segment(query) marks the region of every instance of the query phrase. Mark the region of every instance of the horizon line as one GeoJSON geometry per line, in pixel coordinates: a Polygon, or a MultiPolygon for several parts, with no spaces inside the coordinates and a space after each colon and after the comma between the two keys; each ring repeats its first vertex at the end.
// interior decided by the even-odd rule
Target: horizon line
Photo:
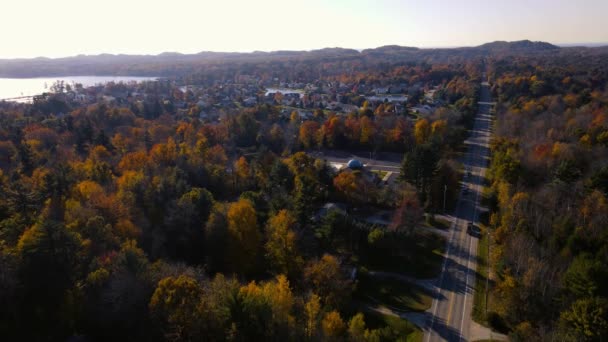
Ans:
{"type": "Polygon", "coordinates": [[[608,41],[600,42],[567,42],[555,43],[546,41],[525,39],[519,40],[496,40],[476,45],[436,45],[422,46],[391,44],[387,44],[374,47],[360,48],[355,48],[335,46],[331,47],[329,46],[317,48],[297,50],[287,49],[265,50],[232,51],[220,50],[203,50],[196,52],[163,51],[158,53],[116,53],[102,52],[89,54],[83,53],[51,57],[47,56],[25,57],[0,57],[0,60],[12,60],[57,59],[80,57],[93,57],[105,55],[116,56],[143,56],[156,57],[165,54],[194,55],[205,53],[247,54],[258,53],[295,52],[309,52],[327,49],[337,49],[354,50],[360,52],[365,50],[376,49],[388,46],[393,46],[415,48],[423,50],[428,49],[447,49],[472,48],[491,43],[498,42],[506,42],[510,43],[514,42],[525,41],[548,43],[560,47],[587,47],[591,48],[608,46],[608,41]]]}

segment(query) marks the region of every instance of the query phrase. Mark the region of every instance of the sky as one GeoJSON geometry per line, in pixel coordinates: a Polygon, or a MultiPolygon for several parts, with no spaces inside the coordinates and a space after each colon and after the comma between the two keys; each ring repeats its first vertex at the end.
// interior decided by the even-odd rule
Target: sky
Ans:
{"type": "Polygon", "coordinates": [[[328,0],[284,1],[272,0],[64,0],[2,0],[0,19],[0,58],[62,57],[83,54],[117,53],[134,54],[157,54],[163,52],[195,53],[202,51],[233,51],[237,52],[287,50],[305,50],[333,47],[362,49],[394,44],[406,46],[429,47],[473,46],[496,40],[521,40],[546,41],[557,44],[580,43],[608,43],[608,0],[369,0],[328,0]]]}

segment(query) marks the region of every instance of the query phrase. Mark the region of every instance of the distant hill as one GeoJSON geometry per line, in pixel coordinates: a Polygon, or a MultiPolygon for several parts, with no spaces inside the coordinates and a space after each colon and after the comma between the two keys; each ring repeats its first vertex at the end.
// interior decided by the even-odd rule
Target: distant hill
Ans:
{"type": "Polygon", "coordinates": [[[358,51],[353,49],[349,49],[334,47],[336,48],[326,48],[318,50],[313,50],[308,52],[308,54],[313,56],[332,57],[340,57],[355,56],[360,55],[358,51]]]}
{"type": "Polygon", "coordinates": [[[542,42],[538,41],[534,42],[529,40],[523,40],[519,41],[515,41],[511,42],[503,41],[497,41],[489,43],[483,44],[475,48],[489,51],[496,52],[534,52],[555,50],[559,50],[560,47],[546,42],[542,42]]]}
{"type": "Polygon", "coordinates": [[[608,42],[602,42],[586,43],[583,42],[579,43],[571,43],[557,44],[561,47],[608,47],[608,42]]]}
{"type": "Polygon", "coordinates": [[[410,47],[395,45],[388,45],[372,49],[365,49],[360,53],[367,54],[389,54],[410,53],[417,52],[422,49],[415,47],[410,47]]]}
{"type": "Polygon", "coordinates": [[[195,54],[184,54],[176,52],[166,52],[156,55],[115,55],[111,54],[85,55],[54,59],[41,57],[30,59],[0,59],[0,77],[24,77],[94,75],[155,76],[179,76],[204,69],[207,65],[226,62],[249,63],[286,60],[294,59],[300,61],[312,60],[351,59],[361,58],[367,61],[397,63],[423,60],[429,63],[445,61],[451,58],[476,58],[493,55],[539,54],[556,52],[565,53],[598,53],[605,48],[564,48],[548,43],[524,40],[515,42],[497,41],[474,47],[446,48],[427,49],[394,45],[389,45],[360,51],[336,47],[307,51],[277,51],[267,52],[257,51],[250,53],[222,52],[203,51],[195,54]]]}

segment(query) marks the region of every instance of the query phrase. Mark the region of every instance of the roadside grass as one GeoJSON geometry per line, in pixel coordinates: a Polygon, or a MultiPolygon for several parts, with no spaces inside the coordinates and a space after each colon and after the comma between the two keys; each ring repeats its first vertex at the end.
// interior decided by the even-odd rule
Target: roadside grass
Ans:
{"type": "Polygon", "coordinates": [[[372,170],[372,172],[377,174],[380,179],[383,179],[386,175],[388,173],[387,171],[379,170],[372,170]]]}
{"type": "MultiPolygon", "coordinates": [[[[487,326],[486,307],[486,289],[486,285],[488,284],[487,279],[489,275],[489,267],[488,269],[489,261],[488,248],[489,238],[487,232],[488,227],[482,226],[482,233],[478,243],[477,252],[477,276],[475,282],[474,301],[472,314],[473,320],[483,325],[487,326]]],[[[492,311],[490,307],[488,307],[488,311],[492,311]]]]}
{"type": "Polygon", "coordinates": [[[432,302],[432,298],[426,290],[414,284],[409,283],[389,278],[373,277],[363,274],[359,278],[356,291],[355,296],[376,305],[384,306],[396,312],[423,311],[431,307],[432,302]]]}
{"type": "Polygon", "coordinates": [[[383,335],[387,337],[394,336],[399,341],[418,342],[423,340],[423,331],[417,327],[412,323],[402,318],[390,315],[385,315],[375,312],[364,312],[364,318],[367,329],[381,329],[386,330],[383,335]]]}
{"type": "Polygon", "coordinates": [[[422,226],[436,228],[442,230],[449,230],[451,223],[449,220],[435,216],[434,216],[433,220],[427,220],[426,219],[422,226]]]}
{"type": "Polygon", "coordinates": [[[426,278],[432,278],[438,276],[441,270],[445,245],[445,238],[431,232],[418,230],[410,235],[403,235],[391,234],[378,243],[373,245],[367,244],[358,250],[358,257],[361,266],[369,270],[399,273],[406,275],[423,279],[426,278]]]}
{"type": "Polygon", "coordinates": [[[486,177],[485,183],[486,181],[485,187],[484,185],[482,194],[481,199],[481,205],[488,208],[490,211],[495,210],[498,204],[497,201],[497,195],[494,189],[490,186],[489,181],[486,177]]]}
{"type": "MultiPolygon", "coordinates": [[[[491,300],[486,303],[486,300],[491,298],[491,293],[493,282],[488,280],[490,269],[490,263],[488,251],[488,246],[491,242],[488,233],[490,222],[490,211],[481,211],[479,217],[481,232],[481,236],[479,239],[477,249],[477,272],[478,276],[476,277],[472,317],[474,321],[485,326],[489,326],[486,312],[492,312],[491,300]],[[486,296],[486,291],[488,291],[488,296],[486,296]],[[486,286],[489,286],[488,290],[486,286]]],[[[486,177],[482,192],[481,201],[481,206],[492,208],[495,204],[496,196],[486,177]]]]}

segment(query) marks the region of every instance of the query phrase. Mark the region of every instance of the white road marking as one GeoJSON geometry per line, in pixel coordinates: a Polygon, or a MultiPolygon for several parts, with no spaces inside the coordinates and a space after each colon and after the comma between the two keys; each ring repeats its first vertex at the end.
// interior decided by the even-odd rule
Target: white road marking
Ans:
{"type": "MultiPolygon", "coordinates": [[[[447,262],[448,260],[452,242],[454,237],[456,227],[458,222],[458,218],[456,216],[451,228],[451,234],[446,251],[446,255],[443,262],[439,285],[437,288],[438,299],[441,293],[441,288],[443,287],[443,283],[447,262]]],[[[429,341],[433,333],[432,329],[433,327],[439,300],[434,298],[433,304],[435,305],[432,316],[431,324],[429,328],[429,333],[427,336],[427,342],[429,341]]],[[[457,210],[460,205],[460,201],[457,208],[457,210]]]]}
{"type": "MultiPolygon", "coordinates": [[[[465,281],[465,293],[463,305],[463,309],[461,321],[460,330],[462,333],[462,328],[464,325],[464,320],[466,311],[467,301],[466,303],[468,292],[467,290],[468,286],[468,282],[469,278],[468,274],[470,269],[470,262],[472,242],[472,238],[470,238],[469,243],[466,274],[465,281]]],[[[477,212],[479,197],[479,195],[482,189],[482,186],[478,184],[477,186],[476,199],[474,203],[473,222],[477,222],[477,212]]],[[[479,167],[480,171],[479,170],[479,174],[482,178],[484,176],[485,172],[484,173],[485,166],[483,167],[479,167]]],[[[482,143],[486,144],[486,139],[482,139],[482,143]]],[[[480,157],[478,154],[477,158],[478,162],[480,157]]],[[[460,339],[461,341],[463,337],[461,333],[460,339]]]]}
{"type": "MultiPolygon", "coordinates": [[[[456,216],[451,228],[451,234],[443,264],[438,289],[437,287],[438,298],[433,300],[433,305],[431,321],[426,338],[426,342],[430,341],[433,334],[433,329],[439,303],[439,295],[441,295],[446,268],[450,254],[451,246],[453,242],[456,228],[459,220],[456,216]]],[[[464,289],[464,297],[462,314],[459,332],[460,332],[459,340],[463,340],[463,329],[467,305],[469,278],[469,274],[471,259],[471,250],[473,241],[473,237],[469,236],[468,234],[464,235],[469,237],[469,241],[464,289]]],[[[481,145],[479,143],[475,144],[466,140],[465,144],[469,143],[471,146],[471,152],[467,152],[469,164],[471,164],[471,159],[478,162],[487,159],[487,156],[476,156],[481,145]]],[[[483,132],[478,132],[475,126],[472,131],[476,139],[471,139],[476,141],[481,139],[486,149],[487,147],[489,133],[483,132]]],[[[479,195],[483,188],[481,184],[477,184],[477,188],[473,211],[473,216],[472,221],[477,223],[477,211],[479,199],[479,195]]],[[[454,212],[457,213],[461,206],[462,192],[454,212]]],[[[479,174],[482,178],[485,173],[485,165],[479,169],[479,174]]],[[[482,112],[479,112],[476,118],[476,122],[485,121],[481,119],[482,112]]],[[[494,105],[494,102],[477,102],[480,104],[485,104],[494,105]]],[[[471,166],[472,170],[478,167],[471,166]]],[[[491,130],[490,125],[487,130],[491,130]]],[[[445,324],[449,326],[449,321],[445,324]]],[[[472,173],[476,175],[477,171],[472,173]]]]}

